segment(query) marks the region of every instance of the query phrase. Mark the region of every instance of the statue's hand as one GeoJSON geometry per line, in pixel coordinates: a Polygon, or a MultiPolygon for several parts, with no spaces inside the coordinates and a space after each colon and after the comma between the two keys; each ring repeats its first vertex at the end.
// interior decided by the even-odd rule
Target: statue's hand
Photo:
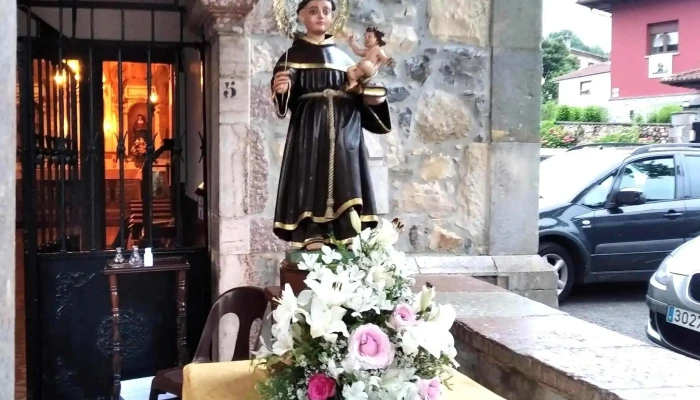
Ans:
{"type": "Polygon", "coordinates": [[[273,85],[273,91],[277,94],[282,94],[289,91],[291,83],[290,75],[289,71],[282,71],[274,74],[273,85]]]}
{"type": "Polygon", "coordinates": [[[366,105],[373,106],[379,105],[385,102],[386,101],[386,97],[385,96],[381,97],[371,96],[364,96],[363,100],[366,105]]]}

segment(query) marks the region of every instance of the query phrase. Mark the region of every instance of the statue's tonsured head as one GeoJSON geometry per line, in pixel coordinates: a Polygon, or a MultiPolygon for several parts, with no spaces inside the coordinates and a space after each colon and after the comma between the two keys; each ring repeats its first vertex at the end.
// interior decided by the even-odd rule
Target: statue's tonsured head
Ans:
{"type": "Polygon", "coordinates": [[[307,33],[318,35],[326,34],[333,22],[333,13],[336,9],[335,1],[331,0],[302,0],[299,4],[297,11],[299,21],[306,27],[307,33]]]}
{"type": "MultiPolygon", "coordinates": [[[[299,4],[297,10],[297,14],[298,14],[310,3],[314,1],[320,1],[318,0],[302,0],[299,4]]],[[[330,2],[332,11],[336,11],[336,5],[334,0],[324,0],[321,2],[327,2],[325,1],[330,2]]]]}

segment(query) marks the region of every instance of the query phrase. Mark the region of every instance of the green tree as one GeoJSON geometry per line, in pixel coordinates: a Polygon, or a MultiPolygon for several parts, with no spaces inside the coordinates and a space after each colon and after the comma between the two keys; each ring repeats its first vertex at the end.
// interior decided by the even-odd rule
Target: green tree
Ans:
{"type": "Polygon", "coordinates": [[[558,97],[557,83],[552,81],[554,78],[569,73],[579,68],[579,60],[575,57],[569,54],[569,50],[565,43],[562,39],[558,38],[551,39],[547,38],[542,42],[543,70],[543,75],[544,81],[542,91],[542,100],[547,101],[556,100],[558,97]]]}
{"type": "Polygon", "coordinates": [[[561,39],[562,41],[566,41],[566,37],[570,39],[571,48],[580,50],[595,54],[606,57],[609,57],[609,53],[604,50],[599,46],[589,46],[584,43],[576,34],[569,30],[562,30],[557,32],[553,32],[548,35],[548,39],[561,39]]]}

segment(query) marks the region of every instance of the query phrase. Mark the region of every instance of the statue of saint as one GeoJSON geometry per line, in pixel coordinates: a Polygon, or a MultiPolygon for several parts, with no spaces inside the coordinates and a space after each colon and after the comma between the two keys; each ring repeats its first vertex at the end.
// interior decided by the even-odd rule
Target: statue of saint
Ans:
{"type": "Polygon", "coordinates": [[[313,251],[330,242],[331,235],[337,241],[349,244],[357,234],[351,221],[361,221],[363,227],[375,227],[378,220],[368,164],[368,155],[363,136],[363,128],[373,133],[384,134],[390,132],[391,124],[385,89],[378,87],[363,88],[359,93],[350,93],[343,90],[347,85],[347,69],[356,63],[344,52],[335,46],[333,37],[328,32],[333,21],[336,4],[331,0],[301,0],[297,10],[298,19],[306,28],[306,33],[297,35],[291,47],[275,66],[271,85],[277,114],[281,119],[289,113],[291,117],[282,163],[274,221],[274,233],[281,239],[291,243],[295,247],[313,251]]]}

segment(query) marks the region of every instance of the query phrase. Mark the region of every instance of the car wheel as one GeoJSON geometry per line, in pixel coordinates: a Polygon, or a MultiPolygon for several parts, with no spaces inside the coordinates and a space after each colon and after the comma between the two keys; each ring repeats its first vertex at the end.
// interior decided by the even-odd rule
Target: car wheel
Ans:
{"type": "Polygon", "coordinates": [[[558,298],[560,302],[566,299],[569,295],[573,286],[575,278],[575,267],[572,259],[567,250],[559,244],[548,242],[542,242],[539,247],[539,255],[543,257],[547,263],[553,267],[557,273],[558,278],[557,285],[557,290],[558,298]]]}

